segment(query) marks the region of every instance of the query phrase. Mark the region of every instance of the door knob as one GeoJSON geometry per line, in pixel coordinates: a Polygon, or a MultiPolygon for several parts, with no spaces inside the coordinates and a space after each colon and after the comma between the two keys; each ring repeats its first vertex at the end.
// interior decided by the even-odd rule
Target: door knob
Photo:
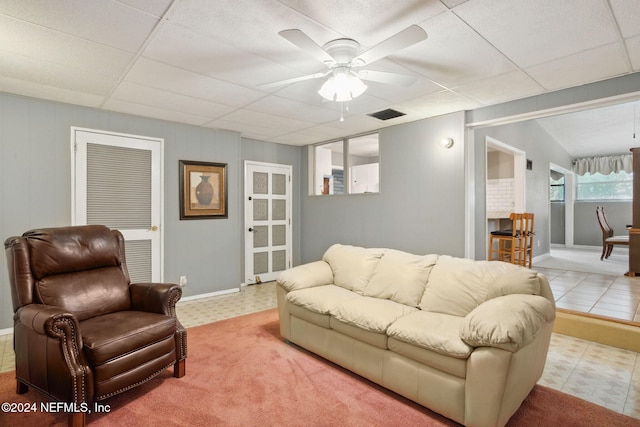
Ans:
{"type": "Polygon", "coordinates": [[[149,229],[149,231],[154,231],[154,232],[158,230],[158,226],[154,226],[156,225],[152,226],[149,229]]]}
{"type": "Polygon", "coordinates": [[[249,232],[253,232],[255,230],[253,228],[249,228],[248,230],[249,232]]]}

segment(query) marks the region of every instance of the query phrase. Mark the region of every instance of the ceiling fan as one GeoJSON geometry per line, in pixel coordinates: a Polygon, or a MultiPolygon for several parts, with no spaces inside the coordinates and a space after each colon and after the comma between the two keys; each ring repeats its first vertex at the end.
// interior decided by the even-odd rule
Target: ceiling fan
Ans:
{"type": "Polygon", "coordinates": [[[327,71],[266,84],[258,86],[265,89],[298,82],[330,76],[318,92],[324,98],[329,101],[344,102],[360,96],[367,88],[362,80],[401,86],[409,86],[417,80],[417,76],[361,69],[366,66],[389,55],[426,39],[427,35],[424,29],[416,25],[412,25],[380,43],[360,53],[360,44],[355,40],[348,38],[340,38],[328,42],[321,47],[299,29],[290,29],[282,31],[278,34],[327,66],[327,71]]]}

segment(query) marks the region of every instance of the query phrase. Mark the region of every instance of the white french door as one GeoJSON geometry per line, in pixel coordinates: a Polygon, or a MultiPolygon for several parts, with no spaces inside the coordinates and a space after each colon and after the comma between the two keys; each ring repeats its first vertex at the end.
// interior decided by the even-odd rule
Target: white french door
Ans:
{"type": "Polygon", "coordinates": [[[124,235],[128,269],[132,282],[163,282],[163,248],[162,171],[163,139],[106,132],[72,127],[71,132],[72,154],[72,221],[73,225],[101,224],[120,231],[124,235]]]}
{"type": "Polygon", "coordinates": [[[292,215],[292,166],[249,161],[245,161],[245,201],[244,205],[245,217],[245,284],[251,284],[275,280],[280,272],[291,267],[292,249],[291,221],[292,215]]]}

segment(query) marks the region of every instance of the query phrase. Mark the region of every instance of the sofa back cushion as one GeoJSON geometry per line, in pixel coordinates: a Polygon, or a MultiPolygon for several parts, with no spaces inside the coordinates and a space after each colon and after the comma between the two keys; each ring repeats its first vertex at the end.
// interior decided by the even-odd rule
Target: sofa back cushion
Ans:
{"type": "Polygon", "coordinates": [[[374,272],[376,266],[384,251],[383,249],[374,249],[358,247],[348,245],[334,244],[327,250],[323,256],[323,260],[328,263],[333,272],[334,280],[334,284],[357,293],[362,294],[374,272]]]}
{"type": "Polygon", "coordinates": [[[427,311],[460,316],[465,316],[482,303],[495,297],[512,294],[521,294],[540,295],[540,282],[536,272],[520,266],[496,261],[478,261],[448,256],[440,256],[429,277],[425,291],[420,303],[420,308],[427,311]]]}
{"type": "Polygon", "coordinates": [[[438,258],[437,255],[426,255],[422,256],[391,249],[387,249],[378,263],[372,276],[364,291],[364,295],[384,299],[389,299],[398,303],[414,307],[418,307],[423,296],[429,275],[438,258]]]}

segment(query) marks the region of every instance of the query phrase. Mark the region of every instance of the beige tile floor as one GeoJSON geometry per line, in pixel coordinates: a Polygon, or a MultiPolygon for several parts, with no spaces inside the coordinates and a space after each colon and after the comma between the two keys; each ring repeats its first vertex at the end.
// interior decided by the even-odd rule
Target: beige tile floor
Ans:
{"type": "Polygon", "coordinates": [[[555,297],[557,307],[575,311],[627,321],[640,322],[640,277],[628,277],[623,275],[628,269],[628,252],[619,249],[615,251],[609,259],[600,260],[601,249],[583,248],[551,248],[551,258],[544,259],[537,263],[534,259],[533,269],[545,274],[549,281],[555,297]]]}
{"type": "MultiPolygon", "coordinates": [[[[545,370],[539,383],[606,407],[618,412],[640,419],[640,356],[636,353],[564,335],[553,334],[545,370]]],[[[179,302],[177,310],[179,318],[186,328],[276,307],[275,283],[271,282],[247,287],[240,292],[195,300],[179,302]]],[[[0,372],[10,371],[15,368],[12,346],[12,335],[0,336],[0,372]]]]}

